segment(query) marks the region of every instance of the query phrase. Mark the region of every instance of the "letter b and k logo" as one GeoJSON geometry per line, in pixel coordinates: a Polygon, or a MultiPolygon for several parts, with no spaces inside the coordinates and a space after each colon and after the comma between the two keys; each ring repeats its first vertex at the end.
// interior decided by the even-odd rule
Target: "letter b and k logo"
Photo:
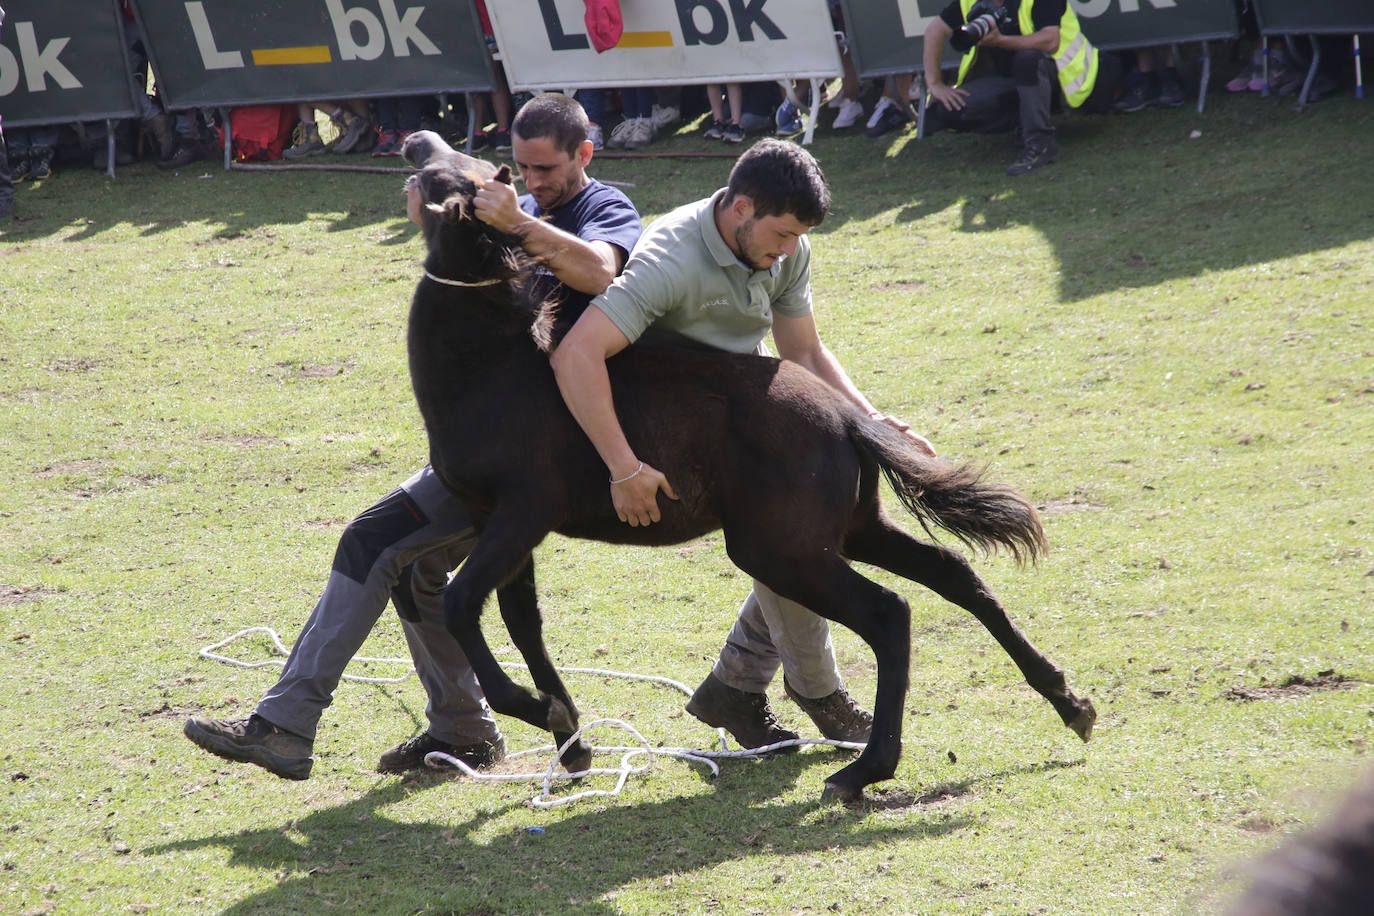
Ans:
{"type": "MultiPolygon", "coordinates": [[[[398,10],[395,0],[375,0],[377,12],[365,5],[345,7],[342,0],[324,0],[333,29],[339,61],[377,60],[389,49],[393,57],[408,57],[413,49],[423,55],[438,55],[442,52],[420,27],[419,21],[426,8],[421,5],[398,10]]],[[[192,0],[184,5],[205,70],[243,69],[245,62],[243,51],[220,49],[201,0],[192,0]]],[[[254,66],[291,65],[329,63],[334,60],[334,49],[329,45],[303,45],[299,46],[247,49],[254,66]]]]}

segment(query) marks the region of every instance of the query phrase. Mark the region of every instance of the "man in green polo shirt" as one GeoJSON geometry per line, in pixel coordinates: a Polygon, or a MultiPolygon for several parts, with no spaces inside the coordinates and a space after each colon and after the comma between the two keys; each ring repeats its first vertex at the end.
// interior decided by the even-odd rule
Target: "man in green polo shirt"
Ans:
{"type": "MultiPolygon", "coordinates": [[[[612,501],[621,520],[634,527],[660,521],[658,493],[677,498],[664,474],[638,458],[617,420],[605,362],[632,342],[680,343],[742,353],[758,351],[770,329],[780,357],[804,366],[867,412],[875,420],[901,428],[932,456],[933,447],[898,419],[884,416],[869,403],[819,337],[812,312],[809,230],[822,222],[829,206],[829,190],[817,161],[798,145],[768,138],[745,151],[733,168],[727,186],[707,199],[680,207],[651,224],[635,247],[620,277],[585,311],[550,358],[564,400],[608,466],[612,501]]],[[[757,747],[798,737],[778,724],[765,691],[781,663],[786,692],[830,739],[866,742],[873,720],[846,692],[836,664],[826,620],[778,595],[756,580],[713,670],[688,701],[687,711],[711,726],[726,728],[743,747],[757,747]]]]}

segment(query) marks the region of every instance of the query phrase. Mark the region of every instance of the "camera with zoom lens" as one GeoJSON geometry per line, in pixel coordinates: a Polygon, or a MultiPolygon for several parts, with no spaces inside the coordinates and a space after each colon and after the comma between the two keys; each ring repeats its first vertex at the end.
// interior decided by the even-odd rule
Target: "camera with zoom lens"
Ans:
{"type": "Polygon", "coordinates": [[[975,45],[991,31],[994,26],[1004,32],[1015,23],[1010,11],[1004,6],[998,6],[987,0],[980,0],[970,8],[968,21],[951,35],[950,43],[953,48],[961,53],[966,52],[975,45]]]}

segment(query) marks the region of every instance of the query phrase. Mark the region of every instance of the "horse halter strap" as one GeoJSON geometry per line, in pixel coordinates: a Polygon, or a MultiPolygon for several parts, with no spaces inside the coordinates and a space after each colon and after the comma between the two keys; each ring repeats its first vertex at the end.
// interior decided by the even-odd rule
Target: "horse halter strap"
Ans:
{"type": "Polygon", "coordinates": [[[451,286],[466,287],[481,287],[493,285],[504,282],[501,278],[491,278],[479,281],[462,281],[443,278],[436,276],[427,270],[423,270],[424,276],[437,283],[451,286]]]}

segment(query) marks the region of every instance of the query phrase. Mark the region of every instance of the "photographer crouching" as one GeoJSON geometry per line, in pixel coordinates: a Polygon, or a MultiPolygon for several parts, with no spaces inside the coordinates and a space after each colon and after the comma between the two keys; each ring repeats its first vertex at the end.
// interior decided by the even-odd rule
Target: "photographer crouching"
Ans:
{"type": "Polygon", "coordinates": [[[932,103],[926,108],[925,133],[948,129],[978,132],[1018,131],[1020,149],[1007,175],[1023,175],[1057,161],[1060,155],[1050,114],[1058,96],[1075,109],[1108,111],[1123,71],[1117,56],[1100,54],[1083,34],[1073,10],[1062,0],[954,0],[929,24],[924,36],[924,70],[932,103]],[[939,64],[945,40],[963,54],[954,86],[945,85],[939,64]],[[987,58],[971,78],[980,49],[988,49],[987,58]]]}

